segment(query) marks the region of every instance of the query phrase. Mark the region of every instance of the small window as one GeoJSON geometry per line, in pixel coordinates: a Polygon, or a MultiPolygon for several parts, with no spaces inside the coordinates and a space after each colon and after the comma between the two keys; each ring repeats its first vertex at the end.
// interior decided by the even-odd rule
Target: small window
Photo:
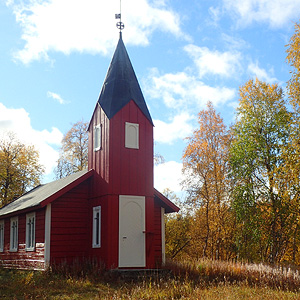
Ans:
{"type": "Polygon", "coordinates": [[[35,213],[31,213],[26,215],[26,250],[29,251],[34,251],[35,249],[35,213]]]}
{"type": "Polygon", "coordinates": [[[4,250],[4,220],[1,220],[0,223],[0,252],[3,252],[4,250]]]}
{"type": "Polygon", "coordinates": [[[101,144],[102,135],[101,132],[102,127],[100,124],[94,127],[94,151],[96,151],[100,150],[102,145],[101,144]]]}
{"type": "Polygon", "coordinates": [[[93,248],[100,248],[101,246],[101,206],[98,206],[93,208],[93,248]]]}
{"type": "Polygon", "coordinates": [[[15,217],[10,219],[10,251],[17,251],[18,249],[18,217],[15,217]]]}
{"type": "Polygon", "coordinates": [[[139,149],[139,124],[132,123],[126,122],[125,125],[125,147],[128,148],[135,149],[139,149]]]}

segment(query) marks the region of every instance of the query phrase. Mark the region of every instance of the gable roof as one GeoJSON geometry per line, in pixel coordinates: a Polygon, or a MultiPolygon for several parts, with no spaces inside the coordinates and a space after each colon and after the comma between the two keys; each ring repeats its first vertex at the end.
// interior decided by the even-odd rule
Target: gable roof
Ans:
{"type": "Polygon", "coordinates": [[[35,207],[39,206],[43,207],[79,184],[84,181],[91,176],[94,172],[93,170],[87,171],[88,170],[83,170],[64,178],[45,184],[40,185],[33,189],[14,201],[8,204],[0,209],[0,217],[4,216],[35,207]]]}
{"type": "Polygon", "coordinates": [[[157,190],[154,187],[154,194],[155,198],[159,200],[163,208],[164,207],[165,209],[165,213],[168,213],[177,212],[181,209],[178,207],[172,202],[157,190]]]}
{"type": "Polygon", "coordinates": [[[153,126],[152,119],[149,112],[138,81],[131,63],[120,33],[120,37],[108,71],[99,97],[98,102],[109,119],[110,119],[128,103],[133,100],[153,126]]]}

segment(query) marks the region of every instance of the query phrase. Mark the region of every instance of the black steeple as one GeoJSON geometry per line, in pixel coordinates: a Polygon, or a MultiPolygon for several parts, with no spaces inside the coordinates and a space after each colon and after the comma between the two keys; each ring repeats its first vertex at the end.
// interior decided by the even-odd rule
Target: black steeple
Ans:
{"type": "Polygon", "coordinates": [[[128,103],[133,100],[150,122],[153,123],[144,98],[136,76],[124,44],[122,38],[122,32],[120,32],[120,37],[113,57],[104,82],[98,101],[108,118],[110,119],[128,103]]]}

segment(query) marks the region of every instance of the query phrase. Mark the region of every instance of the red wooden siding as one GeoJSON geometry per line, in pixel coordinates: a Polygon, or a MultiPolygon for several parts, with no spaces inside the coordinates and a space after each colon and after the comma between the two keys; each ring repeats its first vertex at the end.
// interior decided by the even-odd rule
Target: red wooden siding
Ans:
{"type": "Polygon", "coordinates": [[[44,269],[44,248],[45,226],[45,209],[41,209],[36,211],[35,238],[36,247],[34,251],[26,251],[26,215],[25,213],[18,215],[18,252],[10,252],[10,218],[5,219],[4,247],[4,251],[0,253],[0,257],[2,266],[11,268],[32,269],[44,269]]]}
{"type": "Polygon", "coordinates": [[[88,250],[91,245],[89,234],[88,236],[90,222],[89,221],[88,201],[89,187],[89,180],[87,180],[70,191],[63,196],[52,202],[51,209],[51,231],[50,254],[50,262],[52,263],[71,262],[78,259],[81,259],[88,256],[88,250]]]}
{"type": "Polygon", "coordinates": [[[156,233],[154,227],[154,197],[146,197],[146,226],[146,268],[155,268],[154,252],[155,246],[154,242],[156,233]]]}
{"type": "Polygon", "coordinates": [[[92,240],[90,240],[88,245],[90,248],[90,255],[93,259],[98,261],[98,263],[103,264],[109,269],[112,268],[116,268],[118,263],[118,195],[104,195],[106,196],[96,197],[90,199],[90,206],[89,210],[91,215],[90,217],[91,223],[89,236],[93,235],[92,234],[92,209],[97,206],[101,206],[101,248],[92,248],[92,240]]]}
{"type": "MultiPolygon", "coordinates": [[[[90,124],[89,132],[88,159],[88,170],[93,169],[100,175],[103,180],[103,183],[109,183],[109,138],[108,140],[109,134],[109,128],[110,124],[109,120],[99,105],[97,104],[96,108],[92,117],[90,124]],[[101,149],[98,151],[94,151],[93,145],[94,139],[94,126],[101,125],[101,149]]],[[[107,191],[106,185],[103,184],[101,187],[101,193],[97,195],[103,195],[107,194],[106,189],[107,191]]]]}
{"type": "Polygon", "coordinates": [[[153,196],[153,126],[133,101],[130,101],[124,108],[111,119],[110,142],[110,193],[121,195],[128,195],[153,196]],[[125,122],[135,123],[139,124],[139,149],[131,149],[125,148],[125,122]]]}
{"type": "Polygon", "coordinates": [[[118,260],[119,238],[119,195],[111,195],[108,197],[107,208],[107,216],[106,223],[107,227],[103,229],[107,232],[106,233],[102,241],[105,248],[106,252],[107,263],[106,264],[108,268],[118,268],[118,260]]]}
{"type": "Polygon", "coordinates": [[[155,234],[154,239],[154,255],[156,267],[160,267],[162,262],[162,234],[161,230],[162,226],[161,221],[161,207],[157,201],[154,201],[154,230],[155,234]]]}
{"type": "Polygon", "coordinates": [[[89,133],[89,169],[93,168],[103,179],[103,185],[101,189],[102,194],[127,195],[153,196],[153,126],[133,101],[131,101],[110,120],[106,116],[100,106],[96,107],[90,124],[89,133]],[[125,122],[135,123],[139,124],[139,149],[131,149],[125,148],[125,122]],[[95,152],[93,149],[94,126],[102,123],[102,149],[95,152]]]}

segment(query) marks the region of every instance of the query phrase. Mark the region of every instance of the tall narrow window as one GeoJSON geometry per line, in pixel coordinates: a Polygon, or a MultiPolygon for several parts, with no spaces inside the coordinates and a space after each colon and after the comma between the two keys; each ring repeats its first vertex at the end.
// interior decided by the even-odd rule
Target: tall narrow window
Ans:
{"type": "Polygon", "coordinates": [[[3,252],[4,250],[4,220],[1,220],[0,223],[0,252],[3,252]]]}
{"type": "Polygon", "coordinates": [[[10,219],[10,251],[17,251],[18,249],[18,217],[14,217],[10,219]]]}
{"type": "Polygon", "coordinates": [[[31,213],[26,215],[26,250],[29,251],[34,251],[35,249],[35,213],[31,213]]]}
{"type": "Polygon", "coordinates": [[[102,145],[101,144],[101,138],[102,140],[101,134],[102,136],[101,132],[102,126],[99,124],[94,127],[94,151],[96,151],[100,150],[102,145]]]}
{"type": "Polygon", "coordinates": [[[101,246],[101,206],[98,206],[93,208],[93,248],[100,248],[101,246]]]}
{"type": "Polygon", "coordinates": [[[135,149],[139,149],[139,124],[125,122],[125,147],[128,148],[135,149]]]}

